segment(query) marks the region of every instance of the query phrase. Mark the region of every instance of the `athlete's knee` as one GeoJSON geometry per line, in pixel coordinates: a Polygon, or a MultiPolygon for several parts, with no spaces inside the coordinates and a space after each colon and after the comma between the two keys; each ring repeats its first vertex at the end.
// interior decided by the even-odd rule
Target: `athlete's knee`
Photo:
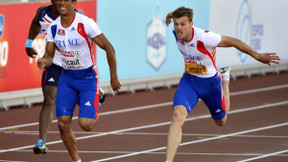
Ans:
{"type": "Polygon", "coordinates": [[[81,120],[80,118],[79,123],[80,127],[85,131],[91,131],[94,126],[96,122],[97,121],[92,119],[90,120],[81,120]]]}
{"type": "Polygon", "coordinates": [[[48,105],[54,105],[55,103],[57,91],[57,87],[51,86],[46,86],[43,88],[44,102],[43,104],[48,105]]]}
{"type": "Polygon", "coordinates": [[[70,122],[65,122],[61,120],[58,119],[58,127],[61,133],[62,132],[67,132],[70,128],[70,122]]]}
{"type": "Polygon", "coordinates": [[[87,131],[91,131],[93,127],[94,126],[88,125],[80,125],[83,130],[89,132],[87,131]]]}
{"type": "Polygon", "coordinates": [[[55,105],[56,96],[49,95],[45,94],[47,95],[44,95],[44,99],[43,104],[45,105],[49,105],[47,106],[51,105],[55,105]]]}
{"type": "Polygon", "coordinates": [[[185,120],[187,115],[186,116],[187,112],[183,112],[183,110],[178,109],[174,109],[173,116],[173,118],[172,122],[175,123],[180,123],[182,125],[183,124],[185,120]]]}
{"type": "Polygon", "coordinates": [[[227,121],[223,121],[219,120],[221,121],[215,121],[215,123],[219,126],[225,126],[226,122],[227,121]]]}
{"type": "Polygon", "coordinates": [[[225,126],[227,118],[227,114],[223,119],[219,120],[214,120],[217,125],[220,126],[225,126]]]}

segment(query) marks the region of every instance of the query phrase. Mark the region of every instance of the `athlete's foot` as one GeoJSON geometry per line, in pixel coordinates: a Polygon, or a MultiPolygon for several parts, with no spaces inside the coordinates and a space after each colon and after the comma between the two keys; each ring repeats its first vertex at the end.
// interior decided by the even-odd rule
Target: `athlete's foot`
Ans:
{"type": "Polygon", "coordinates": [[[99,89],[100,94],[99,101],[101,103],[103,103],[105,100],[105,94],[104,89],[103,91],[100,87],[99,89]]]}
{"type": "Polygon", "coordinates": [[[36,142],[38,143],[34,146],[33,150],[35,155],[36,154],[44,154],[48,153],[48,149],[46,145],[45,144],[42,139],[40,139],[36,142]]]}

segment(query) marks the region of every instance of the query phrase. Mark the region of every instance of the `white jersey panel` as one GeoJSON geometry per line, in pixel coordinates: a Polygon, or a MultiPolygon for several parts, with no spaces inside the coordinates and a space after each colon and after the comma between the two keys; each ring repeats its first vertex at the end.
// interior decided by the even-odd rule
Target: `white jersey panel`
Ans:
{"type": "Polygon", "coordinates": [[[215,55],[216,51],[215,47],[220,43],[221,39],[221,35],[208,31],[204,31],[203,29],[192,27],[193,33],[192,40],[188,42],[182,41],[183,40],[178,40],[175,34],[175,30],[173,30],[177,43],[178,48],[184,58],[185,67],[184,72],[187,73],[198,76],[199,77],[205,78],[214,76],[217,72],[217,70],[215,62],[215,55]]]}
{"type": "Polygon", "coordinates": [[[73,22],[69,27],[65,28],[61,25],[61,20],[59,16],[49,27],[47,31],[47,35],[46,37],[48,42],[55,42],[57,49],[61,52],[57,55],[60,55],[62,67],[67,70],[78,70],[85,69],[91,66],[96,67],[95,53],[92,52],[92,38],[97,36],[102,33],[95,22],[91,19],[84,15],[75,12],[75,16],[73,22]]]}

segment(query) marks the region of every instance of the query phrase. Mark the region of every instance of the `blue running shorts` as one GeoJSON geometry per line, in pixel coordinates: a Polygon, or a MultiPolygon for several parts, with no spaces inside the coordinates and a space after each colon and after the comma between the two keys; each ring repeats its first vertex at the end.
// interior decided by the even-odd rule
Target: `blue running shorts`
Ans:
{"type": "Polygon", "coordinates": [[[175,94],[174,99],[173,107],[177,106],[178,105],[182,105],[186,107],[188,114],[189,114],[191,110],[195,107],[200,97],[202,99],[209,109],[211,115],[214,120],[220,120],[225,117],[226,113],[226,109],[225,105],[224,94],[223,95],[221,80],[217,74],[212,77],[206,78],[201,78],[190,74],[184,73],[179,83],[178,88],[175,94]]]}
{"type": "Polygon", "coordinates": [[[42,76],[42,87],[47,86],[56,86],[56,87],[58,86],[58,82],[61,74],[62,72],[62,67],[61,67],[57,65],[53,64],[49,67],[45,68],[44,69],[42,76]]]}
{"type": "Polygon", "coordinates": [[[64,70],[64,68],[58,84],[58,90],[56,98],[56,117],[65,116],[72,116],[76,105],[79,98],[79,113],[78,118],[89,118],[96,119],[98,115],[100,109],[99,96],[99,89],[98,80],[95,72],[92,67],[82,70],[64,70]]]}

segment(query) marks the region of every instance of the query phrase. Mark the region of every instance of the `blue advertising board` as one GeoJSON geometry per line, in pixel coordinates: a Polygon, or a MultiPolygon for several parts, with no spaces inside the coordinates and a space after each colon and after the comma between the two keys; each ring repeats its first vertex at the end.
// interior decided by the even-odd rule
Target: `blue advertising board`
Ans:
{"type": "MultiPolygon", "coordinates": [[[[183,6],[194,9],[194,25],[201,28],[208,29],[209,21],[210,0],[181,0],[183,1],[168,0],[97,0],[97,24],[104,34],[115,48],[117,61],[118,75],[119,79],[127,79],[131,78],[155,76],[155,75],[182,72],[184,68],[183,59],[176,45],[174,35],[172,34],[173,24],[167,27],[164,22],[166,16],[169,12],[173,11],[179,7],[183,6]]],[[[99,71],[101,81],[109,81],[110,77],[109,68],[107,62],[105,51],[97,47],[97,64],[99,71]]]]}

